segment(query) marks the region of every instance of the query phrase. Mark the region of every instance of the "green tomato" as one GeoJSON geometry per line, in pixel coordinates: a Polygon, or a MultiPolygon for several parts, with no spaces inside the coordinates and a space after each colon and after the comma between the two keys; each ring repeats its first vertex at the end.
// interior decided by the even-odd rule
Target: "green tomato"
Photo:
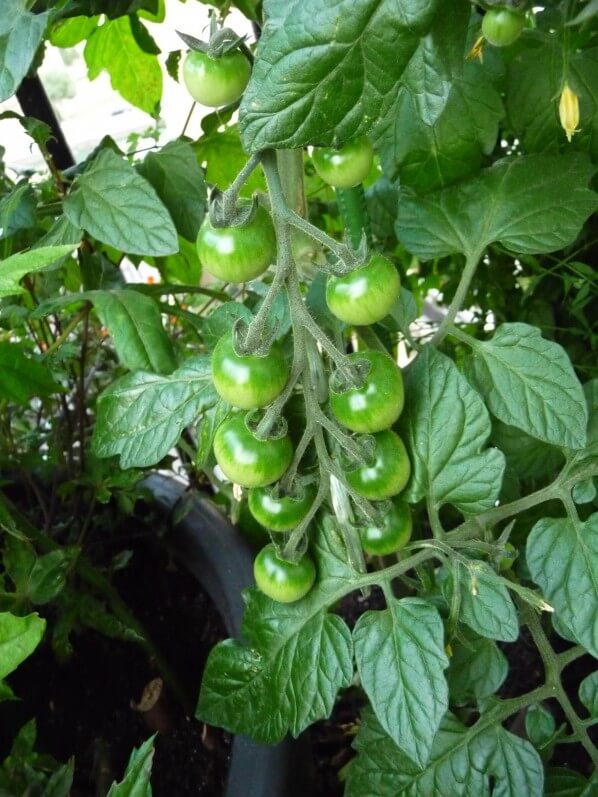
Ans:
{"type": "Polygon", "coordinates": [[[205,53],[197,51],[190,51],[185,59],[183,66],[183,79],[188,91],[195,101],[207,107],[218,108],[236,102],[244,92],[251,74],[251,67],[247,58],[241,51],[237,50],[225,54],[217,58],[212,57],[205,53]]]}
{"type": "Polygon", "coordinates": [[[200,262],[207,272],[226,282],[237,283],[249,281],[261,275],[276,260],[276,238],[272,220],[265,208],[259,205],[248,221],[243,225],[228,227],[213,227],[207,214],[197,235],[197,251],[200,262]]]}
{"type": "Polygon", "coordinates": [[[255,488],[249,492],[248,501],[249,508],[254,518],[263,526],[275,532],[287,532],[296,527],[306,516],[313,503],[317,491],[313,485],[307,485],[300,496],[285,495],[281,496],[273,494],[271,490],[265,487],[255,488]]]}
{"type": "Polygon", "coordinates": [[[501,557],[499,561],[499,571],[505,571],[511,568],[514,563],[517,556],[517,551],[513,544],[509,542],[504,545],[505,552],[505,556],[501,557]]]}
{"type": "Polygon", "coordinates": [[[364,360],[370,363],[370,369],[365,378],[363,385],[339,393],[335,391],[332,383],[330,399],[330,409],[337,420],[352,431],[360,433],[374,433],[390,428],[398,418],[402,410],[404,402],[404,391],[401,371],[391,358],[382,352],[368,351],[351,354],[348,359],[354,364],[364,360]]]}
{"type": "Polygon", "coordinates": [[[364,551],[369,554],[383,556],[397,552],[409,542],[412,532],[412,518],[409,506],[404,500],[396,499],[392,502],[392,507],[381,525],[369,525],[359,530],[364,551]]]}
{"type": "Polygon", "coordinates": [[[407,484],[410,474],[410,463],[406,449],[400,437],[394,432],[390,430],[385,430],[374,435],[376,445],[374,450],[372,463],[364,465],[350,471],[346,475],[348,483],[357,493],[372,501],[388,499],[400,493],[407,484]]]}
{"type": "Polygon", "coordinates": [[[288,369],[282,348],[278,343],[274,342],[266,355],[240,355],[235,352],[232,334],[227,334],[219,340],[214,350],[211,363],[214,386],[221,397],[232,406],[248,410],[267,406],[281,393],[288,379],[288,369]]]}
{"type": "Polygon", "coordinates": [[[216,431],[213,446],[214,452],[217,462],[225,476],[233,482],[247,488],[264,486],[279,480],[289,466],[292,458],[293,447],[287,434],[263,440],[256,437],[248,427],[244,414],[236,414],[222,422],[216,431]]]}
{"type": "Polygon", "coordinates": [[[296,564],[289,562],[279,557],[273,544],[268,544],[260,551],[254,562],[254,575],[257,586],[265,595],[278,602],[285,603],[292,603],[304,597],[311,589],[315,581],[316,571],[313,561],[305,554],[296,564]]]}
{"type": "Polygon", "coordinates": [[[510,45],[518,39],[525,25],[525,16],[521,14],[505,8],[489,9],[484,16],[482,22],[482,32],[486,40],[491,44],[497,47],[505,47],[510,45]]]}
{"type": "Polygon", "coordinates": [[[349,324],[358,325],[366,325],[375,323],[381,320],[388,314],[400,293],[400,278],[397,270],[391,262],[380,254],[374,253],[365,266],[357,269],[342,277],[329,276],[326,287],[326,300],[329,308],[336,317],[349,324]]]}
{"type": "Polygon", "coordinates": [[[369,175],[373,160],[373,148],[369,139],[364,136],[348,142],[339,148],[314,148],[312,155],[313,163],[317,173],[325,182],[334,187],[341,188],[349,188],[358,185],[369,175]]]}

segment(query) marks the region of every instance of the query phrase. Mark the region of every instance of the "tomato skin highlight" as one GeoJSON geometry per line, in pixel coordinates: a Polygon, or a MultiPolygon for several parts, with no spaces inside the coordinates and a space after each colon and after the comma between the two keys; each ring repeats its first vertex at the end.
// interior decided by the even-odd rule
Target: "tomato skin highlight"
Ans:
{"type": "Polygon", "coordinates": [[[374,435],[376,443],[372,463],[357,467],[346,474],[347,483],[358,493],[369,500],[383,500],[393,497],[403,490],[409,479],[411,468],[407,452],[401,438],[391,430],[385,430],[374,435]]]}
{"type": "Polygon", "coordinates": [[[237,50],[215,58],[199,51],[190,51],[184,60],[182,73],[184,82],[189,93],[195,101],[207,107],[216,108],[222,107],[237,101],[244,92],[251,74],[251,67],[247,58],[241,51],[237,50]]]}
{"type": "Polygon", "coordinates": [[[197,251],[200,262],[208,273],[226,282],[239,283],[258,278],[276,259],[276,238],[273,224],[269,214],[263,206],[258,205],[252,217],[243,225],[227,227],[214,227],[207,214],[199,230],[196,243],[197,251]]]}
{"type": "Polygon", "coordinates": [[[397,552],[409,542],[412,532],[412,518],[409,506],[404,500],[396,499],[392,502],[392,508],[381,525],[368,525],[359,530],[363,549],[367,554],[384,556],[397,552]]]}
{"type": "Polygon", "coordinates": [[[373,148],[369,139],[364,136],[347,142],[339,148],[328,147],[314,148],[312,155],[312,160],[317,173],[327,184],[337,188],[349,188],[359,185],[369,175],[373,160],[373,148]]]}
{"type": "Polygon", "coordinates": [[[248,501],[250,512],[258,523],[274,532],[286,532],[292,530],[304,519],[312,505],[317,491],[313,485],[306,485],[302,495],[298,497],[287,496],[273,497],[269,488],[254,488],[249,492],[248,501]]]}
{"type": "Polygon", "coordinates": [[[404,405],[404,391],[401,371],[391,358],[382,352],[371,351],[352,353],[348,358],[351,363],[365,360],[370,363],[370,369],[362,386],[338,393],[332,387],[330,397],[330,408],[337,421],[352,431],[360,433],[375,433],[391,427],[399,417],[404,405]]]}
{"type": "Polygon", "coordinates": [[[223,421],[216,431],[213,448],[217,462],[225,476],[235,483],[247,488],[265,486],[279,480],[289,466],[292,458],[293,450],[292,444],[288,435],[264,440],[257,438],[247,426],[244,413],[239,413],[223,421]]]}
{"type": "Polygon", "coordinates": [[[264,355],[238,355],[234,348],[232,334],[227,334],[219,340],[214,350],[211,363],[214,386],[221,397],[232,406],[248,410],[267,406],[281,393],[288,379],[288,370],[282,348],[277,342],[273,343],[268,353],[264,355]]]}
{"type": "Polygon", "coordinates": [[[265,595],[280,603],[291,603],[301,599],[310,591],[315,581],[316,575],[315,565],[308,555],[304,555],[296,564],[279,558],[273,544],[268,544],[260,551],[254,561],[254,575],[257,586],[265,595]]]}
{"type": "Polygon", "coordinates": [[[326,300],[329,308],[336,317],[349,324],[358,325],[368,325],[380,321],[388,314],[399,295],[400,289],[400,279],[397,270],[389,260],[378,253],[374,253],[366,265],[352,271],[343,277],[329,276],[326,287],[326,300]]]}
{"type": "Polygon", "coordinates": [[[505,47],[510,45],[518,39],[526,23],[525,16],[505,8],[489,9],[484,16],[482,22],[482,32],[486,40],[495,47],[505,47]]]}

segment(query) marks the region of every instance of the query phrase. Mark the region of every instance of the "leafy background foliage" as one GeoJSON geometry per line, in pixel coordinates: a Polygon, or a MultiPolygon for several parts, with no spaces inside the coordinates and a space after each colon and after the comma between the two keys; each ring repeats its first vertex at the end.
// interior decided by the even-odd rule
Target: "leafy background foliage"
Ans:
{"type": "MultiPolygon", "coordinates": [[[[193,487],[210,488],[235,517],[242,511],[237,495],[215,475],[211,444],[216,426],[228,413],[212,387],[208,354],[236,319],[252,320],[267,286],[253,282],[240,291],[203,280],[193,245],[211,186],[226,189],[252,151],[335,144],[368,132],[380,161],[365,185],[373,244],[397,263],[405,286],[394,313],[371,330],[380,345],[418,354],[405,370],[406,407],[399,424],[413,464],[406,496],[414,508],[415,544],[397,564],[356,572],[329,511],[314,523],[310,541],[318,568],[318,585],[303,601],[285,607],[249,590],[242,639],[222,642],[210,656],[198,708],[201,719],[273,744],[331,714],[339,693],[357,678],[369,701],[354,739],[356,755],[346,772],[346,795],[495,795],[590,794],[585,774],[548,766],[558,735],[548,700],[557,697],[571,736],[596,757],[587,729],[596,718],[596,674],[584,678],[575,707],[562,685],[565,667],[579,657],[598,654],[598,510],[598,370],[595,192],[598,104],[596,3],[547,2],[515,45],[502,51],[486,46],[483,60],[465,58],[479,32],[481,7],[437,0],[284,0],[212,3],[223,12],[233,5],[262,27],[251,80],[235,119],[230,109],[205,116],[200,137],[159,143],[148,153],[125,153],[109,138],[72,169],[58,171],[49,152],[50,129],[39,120],[19,115],[23,131],[40,148],[48,168],[38,180],[17,177],[2,165],[0,184],[1,463],[8,482],[23,484],[24,496],[9,486],[0,502],[4,568],[0,581],[0,677],[5,678],[38,646],[46,627],[44,607],[54,605],[52,642],[59,656],[69,655],[71,632],[89,624],[121,638],[140,640],[136,624],[115,617],[105,572],[90,578],[87,544],[116,511],[133,509],[144,468],[171,466],[174,453],[193,487]],[[526,695],[503,696],[511,645],[524,629],[537,646],[548,679],[526,695]],[[388,608],[363,614],[352,630],[334,609],[346,593],[382,585],[388,608]],[[569,144],[558,120],[558,100],[565,70],[580,103],[580,130],[569,144]],[[159,269],[160,285],[124,282],[121,266],[144,263],[159,269]],[[519,554],[500,569],[508,535],[519,554]],[[511,724],[524,713],[526,736],[511,724]],[[56,470],[65,475],[60,491],[52,478],[56,470]]],[[[164,4],[154,0],[75,0],[62,4],[8,0],[0,15],[0,100],[10,97],[42,57],[43,38],[61,48],[81,43],[90,81],[105,70],[113,88],[150,118],[159,115],[164,79],[159,50],[144,21],[164,20],[164,4]]],[[[337,238],[344,232],[337,203],[305,159],[310,220],[337,238]]],[[[347,332],[326,311],[322,278],[310,279],[321,254],[314,246],[301,264],[310,311],[337,341],[347,332]]],[[[151,739],[133,757],[124,778],[109,794],[150,794],[151,739]]],[[[22,728],[0,777],[14,789],[21,759],[35,760],[35,725],[22,728]]],[[[46,788],[68,795],[73,765],[55,766],[46,788]]],[[[288,307],[282,300],[274,310],[281,340],[290,328],[288,307]]],[[[266,189],[261,173],[254,172],[242,192],[266,189]]],[[[10,685],[0,682],[0,700],[11,699],[10,685]]],[[[180,52],[166,62],[175,78],[180,52]]]]}

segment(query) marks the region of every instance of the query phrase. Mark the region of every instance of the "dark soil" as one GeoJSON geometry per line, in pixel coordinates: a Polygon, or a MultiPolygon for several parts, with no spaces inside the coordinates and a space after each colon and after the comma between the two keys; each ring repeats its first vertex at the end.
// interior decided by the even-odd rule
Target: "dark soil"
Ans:
{"type": "MultiPolygon", "coordinates": [[[[58,664],[48,643],[18,669],[10,684],[24,700],[10,709],[13,715],[0,732],[2,749],[8,744],[16,728],[33,716],[38,717],[38,749],[64,762],[74,754],[76,765],[72,797],[95,797],[98,784],[121,778],[132,750],[158,729],[152,778],[154,797],[210,797],[222,794],[228,763],[230,738],[224,732],[204,726],[192,718],[205,661],[212,646],[227,636],[217,611],[192,577],[176,564],[149,529],[138,524],[129,535],[135,553],[129,565],[115,576],[114,584],[173,669],[180,688],[188,696],[184,708],[167,684],[155,708],[146,714],[134,709],[148,683],[161,675],[155,663],[139,644],[111,639],[89,630],[74,636],[74,654],[65,664],[58,664]]],[[[120,549],[130,546],[120,537],[120,549]]]]}

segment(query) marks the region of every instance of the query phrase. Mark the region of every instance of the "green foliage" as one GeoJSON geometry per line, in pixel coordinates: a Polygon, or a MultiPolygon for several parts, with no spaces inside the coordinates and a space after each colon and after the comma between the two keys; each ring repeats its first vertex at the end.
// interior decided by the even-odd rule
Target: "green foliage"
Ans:
{"type": "Polygon", "coordinates": [[[153,760],[155,736],[152,736],[138,748],[133,750],[122,781],[118,783],[113,782],[108,792],[108,797],[152,797],[152,791],[150,781],[153,760]]]}
{"type": "MultiPolygon", "coordinates": [[[[161,134],[162,62],[175,80],[182,50],[163,58],[144,21],[163,22],[167,6],[157,0],[71,0],[63,2],[8,0],[0,13],[0,100],[10,97],[42,60],[44,41],[65,48],[81,44],[91,82],[104,70],[121,97],[156,119],[149,153],[124,155],[98,125],[96,148],[72,169],[58,170],[50,153],[52,129],[42,120],[6,111],[44,156],[41,173],[17,175],[0,160],[0,531],[0,679],[11,673],[39,644],[46,622],[30,611],[43,607],[54,652],[67,658],[84,627],[149,647],[148,637],[113,591],[111,572],[127,565],[129,550],[105,551],[115,518],[133,511],[146,470],[173,466],[238,520],[247,499],[216,464],[213,446],[217,431],[243,404],[234,373],[222,402],[212,382],[211,355],[220,338],[233,334],[235,357],[266,356],[276,339],[289,378],[271,404],[229,425],[244,435],[244,452],[266,452],[256,464],[226,461],[227,471],[251,478],[274,463],[276,446],[284,437],[289,468],[268,490],[274,498],[311,497],[295,528],[273,535],[276,555],[292,562],[313,558],[318,578],[305,597],[285,605],[249,588],[240,638],[219,643],[209,655],[196,713],[201,720],[273,744],[330,716],[343,689],[353,687],[365,703],[345,777],[345,796],[537,797],[591,793],[581,772],[550,766],[557,744],[576,741],[594,765],[598,755],[588,729],[597,721],[597,679],[593,673],[571,687],[561,672],[586,652],[598,657],[598,377],[596,209],[598,15],[595,0],[558,0],[528,10],[522,35],[506,48],[479,41],[481,17],[467,0],[291,0],[218,0],[212,4],[224,21],[232,7],[262,27],[259,43],[241,42],[246,57],[254,49],[251,79],[241,100],[203,115],[198,138],[187,139],[188,125],[168,142],[161,134]],[[410,503],[414,534],[395,560],[371,556],[361,546],[360,531],[390,517],[388,502],[365,500],[354,474],[370,470],[375,439],[339,426],[330,405],[330,383],[365,391],[369,382],[361,351],[387,352],[403,368],[405,405],[394,429],[406,446],[411,476],[399,499],[410,503]],[[195,240],[208,211],[212,229],[241,231],[255,193],[271,235],[252,238],[246,274],[261,260],[266,271],[245,285],[214,281],[195,240]],[[325,286],[364,279],[359,269],[377,252],[403,284],[393,305],[383,284],[371,314],[342,321],[328,310],[325,286]],[[339,147],[367,135],[377,156],[364,185],[336,191],[322,184],[304,147],[339,147]],[[537,679],[527,693],[506,682],[522,627],[537,679]],[[345,623],[343,598],[373,590],[386,604],[345,623]],[[148,265],[157,268],[156,284],[126,283],[124,272],[148,265]],[[510,733],[518,721],[527,738],[510,733]]],[[[67,796],[73,764],[42,766],[31,722],[19,731],[0,773],[0,791],[67,796]]],[[[125,777],[108,794],[150,797],[152,738],[131,756],[125,777]]],[[[16,699],[9,686],[0,681],[0,702],[16,699]]]]}

